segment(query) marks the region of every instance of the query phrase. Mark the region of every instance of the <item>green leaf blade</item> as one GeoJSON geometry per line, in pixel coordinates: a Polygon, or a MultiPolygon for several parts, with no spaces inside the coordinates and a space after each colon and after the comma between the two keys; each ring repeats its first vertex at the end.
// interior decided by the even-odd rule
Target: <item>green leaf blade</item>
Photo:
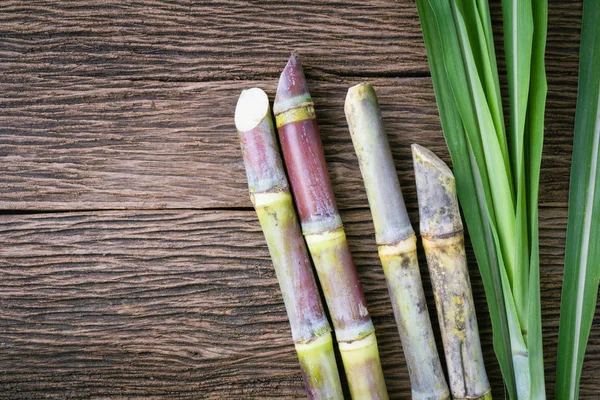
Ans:
{"type": "Polygon", "coordinates": [[[561,299],[561,311],[559,331],[556,396],[561,399],[574,399],[578,397],[580,376],[586,347],[596,306],[600,268],[600,194],[600,68],[600,3],[595,0],[584,0],[580,53],[579,84],[576,114],[573,153],[569,199],[569,208],[563,289],[561,299]]]}
{"type": "Polygon", "coordinates": [[[526,117],[531,69],[531,59],[533,40],[533,20],[531,0],[502,0],[503,21],[504,29],[504,40],[510,104],[510,124],[511,162],[515,182],[519,179],[520,171],[523,167],[523,158],[524,130],[526,117]]]}
{"type": "Polygon", "coordinates": [[[546,43],[548,6],[547,0],[532,0],[533,21],[534,25],[528,112],[526,124],[525,153],[525,163],[528,192],[527,205],[529,216],[529,237],[530,251],[529,270],[527,344],[529,355],[531,378],[531,388],[532,398],[544,398],[546,393],[544,377],[541,305],[539,258],[538,207],[539,180],[544,136],[544,113],[547,91],[547,85],[544,60],[546,43]]]}
{"type": "Polygon", "coordinates": [[[514,268],[515,228],[515,218],[512,197],[512,188],[510,180],[510,166],[506,164],[502,152],[502,148],[497,138],[492,116],[486,98],[480,76],[479,76],[473,51],[468,40],[467,25],[463,16],[459,9],[455,7],[454,12],[470,89],[475,116],[478,126],[478,130],[472,131],[467,130],[467,135],[471,141],[480,140],[483,152],[482,157],[486,162],[487,173],[490,178],[490,185],[491,201],[494,206],[490,208],[497,225],[502,255],[509,275],[513,276],[515,272],[514,268]]]}
{"type": "Polygon", "coordinates": [[[516,215],[515,230],[511,233],[515,238],[516,245],[512,247],[513,254],[510,279],[521,324],[526,329],[527,325],[528,301],[529,255],[527,213],[527,197],[525,179],[525,129],[530,81],[533,32],[533,20],[531,0],[502,0],[505,51],[509,92],[510,112],[510,135],[511,151],[510,155],[512,174],[516,192],[516,215]]]}

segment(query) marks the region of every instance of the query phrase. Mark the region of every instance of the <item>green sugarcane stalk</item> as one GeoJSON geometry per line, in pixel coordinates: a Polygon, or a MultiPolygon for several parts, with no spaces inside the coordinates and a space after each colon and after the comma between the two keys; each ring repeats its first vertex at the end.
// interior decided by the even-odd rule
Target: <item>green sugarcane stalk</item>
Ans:
{"type": "Polygon", "coordinates": [[[333,323],[351,393],[352,399],[387,399],[388,395],[382,371],[374,329],[360,282],[348,245],[340,216],[335,201],[326,165],[312,101],[300,62],[296,54],[292,55],[281,75],[274,104],[274,111],[284,159],[291,184],[292,192],[299,214],[304,234],[323,290],[333,323]]]}
{"type": "Polygon", "coordinates": [[[343,399],[342,391],[334,353],[330,326],[325,315],[305,244],[298,223],[278,149],[267,95],[261,89],[253,88],[242,92],[238,101],[235,114],[235,123],[239,135],[249,187],[250,195],[264,233],[283,297],[291,328],[296,350],[303,374],[305,385],[309,399],[343,399]]]}
{"type": "Polygon", "coordinates": [[[462,220],[459,212],[454,175],[446,164],[426,148],[412,144],[412,150],[420,218],[420,231],[426,256],[433,288],[445,353],[451,391],[454,399],[491,399],[491,391],[484,364],[465,252],[462,220]]]}
{"type": "Polygon", "coordinates": [[[383,267],[410,376],[412,395],[413,400],[449,399],[450,395],[439,357],[424,294],[417,257],[416,237],[407,213],[394,163],[385,131],[375,91],[369,83],[362,83],[348,89],[345,105],[345,113],[353,143],[359,162],[374,223],[379,256],[383,267]]]}

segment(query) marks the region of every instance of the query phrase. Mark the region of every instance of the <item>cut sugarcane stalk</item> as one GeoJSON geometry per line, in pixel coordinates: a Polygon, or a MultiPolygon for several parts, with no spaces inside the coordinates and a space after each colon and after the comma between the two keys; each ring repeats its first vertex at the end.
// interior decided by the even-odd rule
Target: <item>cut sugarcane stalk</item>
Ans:
{"type": "Polygon", "coordinates": [[[238,101],[235,114],[235,122],[241,144],[251,198],[264,233],[283,297],[291,328],[293,338],[303,374],[305,385],[309,399],[343,399],[343,395],[333,349],[331,330],[323,308],[305,244],[299,226],[278,149],[267,95],[261,89],[253,88],[242,92],[238,101]]]}
{"type": "Polygon", "coordinates": [[[491,391],[484,364],[466,259],[464,244],[463,227],[459,211],[454,176],[446,164],[426,148],[418,145],[412,145],[412,150],[420,218],[420,231],[429,269],[443,342],[451,390],[454,399],[491,399],[491,391]]]}
{"type": "Polygon", "coordinates": [[[285,163],[291,183],[292,192],[299,214],[304,234],[322,287],[331,316],[351,393],[352,399],[388,399],[387,391],[381,367],[374,329],[356,269],[351,256],[340,216],[335,201],[326,165],[312,100],[308,90],[302,67],[296,54],[292,55],[281,75],[274,104],[274,111],[285,163]]]}
{"type": "Polygon", "coordinates": [[[411,380],[412,399],[417,400],[449,399],[450,395],[441,365],[429,316],[421,279],[416,250],[416,237],[407,213],[388,141],[384,129],[377,98],[373,87],[366,82],[349,88],[345,104],[345,113],[353,143],[359,162],[374,223],[379,254],[382,263],[411,380]]]}

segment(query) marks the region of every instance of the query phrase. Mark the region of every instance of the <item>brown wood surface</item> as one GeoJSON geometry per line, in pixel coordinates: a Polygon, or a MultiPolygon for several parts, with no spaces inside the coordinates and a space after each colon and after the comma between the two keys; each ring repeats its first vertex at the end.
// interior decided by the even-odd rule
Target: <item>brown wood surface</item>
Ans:
{"type": "MultiPolygon", "coordinates": [[[[396,163],[413,223],[417,226],[416,203],[409,148],[413,141],[428,146],[449,161],[440,128],[414,1],[199,1],[4,1],[0,3],[0,305],[0,399],[176,398],[301,398],[305,397],[282,301],[259,225],[250,205],[232,114],[241,89],[259,85],[273,96],[278,74],[292,49],[302,53],[319,120],[330,173],[378,335],[387,384],[392,398],[409,398],[410,385],[376,249],[364,189],[343,114],[343,101],[348,86],[369,79],[377,90],[396,163]]],[[[547,55],[549,90],[540,202],[541,280],[546,376],[549,398],[553,398],[554,373],[576,86],[581,3],[551,1],[547,55]]],[[[491,345],[491,330],[479,275],[471,255],[472,277],[486,362],[496,399],[506,396],[491,345]]],[[[581,398],[599,398],[600,322],[596,317],[583,369],[581,398]]],[[[431,301],[429,282],[423,265],[426,290],[431,301]]],[[[493,6],[494,21],[499,22],[499,6],[493,6]]]]}

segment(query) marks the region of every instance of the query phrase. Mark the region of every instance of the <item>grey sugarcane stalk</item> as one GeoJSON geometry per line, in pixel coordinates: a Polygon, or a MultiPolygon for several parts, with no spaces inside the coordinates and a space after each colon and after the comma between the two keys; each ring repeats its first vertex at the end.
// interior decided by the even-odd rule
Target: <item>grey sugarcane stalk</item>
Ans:
{"type": "Polygon", "coordinates": [[[352,399],[387,399],[388,395],[381,367],[375,332],[368,310],[362,287],[348,245],[340,216],[336,205],[324,156],[320,135],[315,116],[314,106],[299,59],[293,53],[281,75],[274,104],[274,111],[284,159],[291,184],[292,192],[302,225],[302,230],[307,242],[331,316],[351,393],[352,399]]]}
{"type": "Polygon", "coordinates": [[[463,226],[459,210],[454,176],[446,164],[426,148],[418,145],[412,145],[412,150],[420,218],[420,231],[429,269],[443,342],[451,391],[454,399],[491,399],[491,391],[484,364],[464,246],[463,226]]]}
{"type": "Polygon", "coordinates": [[[408,216],[388,141],[384,128],[375,89],[368,82],[351,87],[348,91],[345,103],[345,114],[365,186],[374,224],[379,254],[384,271],[401,340],[410,376],[412,395],[413,400],[445,400],[451,398],[444,375],[437,349],[425,298],[417,257],[416,237],[408,216]]]}
{"type": "Polygon", "coordinates": [[[309,399],[343,399],[343,395],[333,349],[331,330],[322,305],[309,257],[296,215],[283,166],[280,157],[267,95],[261,89],[253,88],[242,92],[238,101],[235,114],[235,122],[241,145],[251,198],[264,233],[283,297],[291,328],[293,338],[300,363],[309,399]]]}

